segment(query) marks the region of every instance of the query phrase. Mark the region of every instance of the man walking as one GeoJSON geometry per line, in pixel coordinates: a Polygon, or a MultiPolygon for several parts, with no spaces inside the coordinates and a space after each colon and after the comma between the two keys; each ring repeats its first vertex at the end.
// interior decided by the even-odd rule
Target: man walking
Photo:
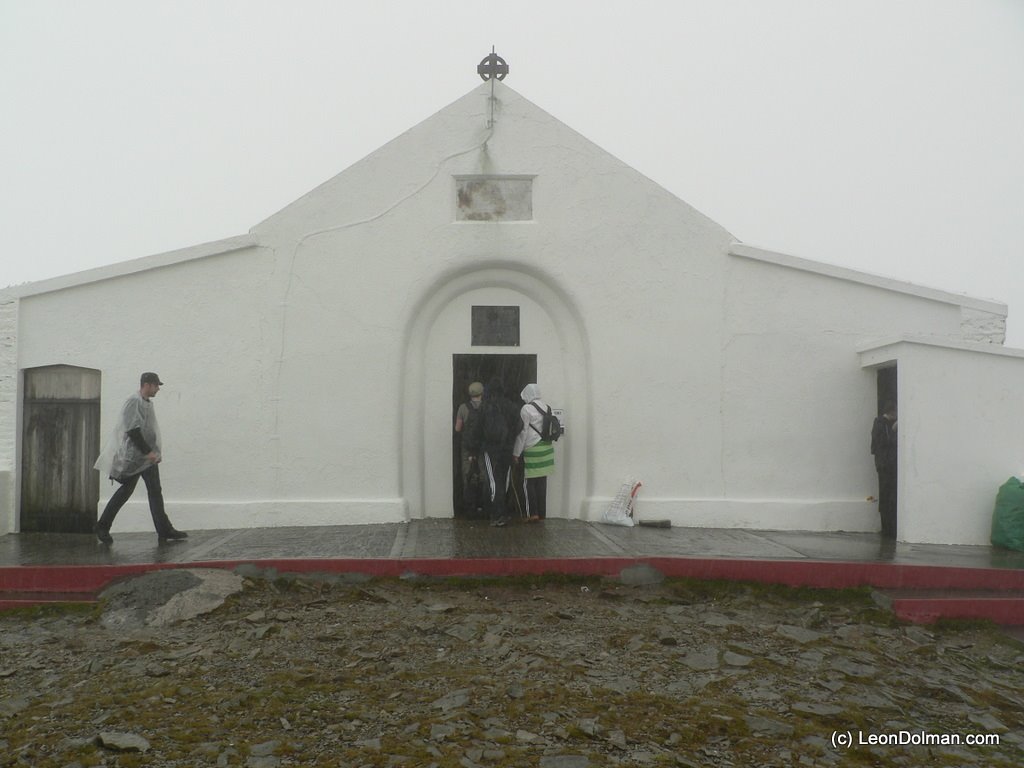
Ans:
{"type": "Polygon", "coordinates": [[[125,401],[111,440],[95,464],[96,469],[107,472],[110,478],[122,485],[111,497],[94,529],[95,535],[104,544],[113,543],[109,530],[117,514],[133,493],[140,477],[145,482],[153,522],[160,541],[173,541],[187,538],[187,534],[174,528],[165,512],[158,466],[162,459],[160,451],[160,435],[152,400],[163,384],[156,373],[146,372],[140,376],[140,390],[125,401]]]}

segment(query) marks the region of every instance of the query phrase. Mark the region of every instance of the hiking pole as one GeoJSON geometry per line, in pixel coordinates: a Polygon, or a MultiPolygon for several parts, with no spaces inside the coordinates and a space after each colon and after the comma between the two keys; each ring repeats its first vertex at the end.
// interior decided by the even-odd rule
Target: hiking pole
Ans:
{"type": "Polygon", "coordinates": [[[523,502],[520,498],[518,492],[519,488],[518,477],[520,467],[525,474],[525,467],[523,467],[522,462],[513,462],[512,469],[512,483],[513,497],[515,501],[515,505],[520,518],[525,519],[526,514],[523,502]]]}

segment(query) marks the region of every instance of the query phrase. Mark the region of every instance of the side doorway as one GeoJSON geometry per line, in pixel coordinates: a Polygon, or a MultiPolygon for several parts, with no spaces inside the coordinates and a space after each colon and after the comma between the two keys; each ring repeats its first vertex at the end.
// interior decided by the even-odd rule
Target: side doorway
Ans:
{"type": "MultiPolygon", "coordinates": [[[[896,539],[898,529],[898,455],[897,420],[893,423],[891,433],[882,433],[892,435],[892,445],[896,446],[896,454],[886,454],[889,458],[878,471],[879,485],[878,502],[883,538],[896,539]]],[[[880,417],[891,409],[895,412],[898,404],[898,367],[894,365],[877,370],[877,416],[880,417]]]]}
{"type": "MultiPolygon", "coordinates": [[[[526,385],[537,381],[537,354],[454,354],[452,368],[452,411],[451,424],[455,424],[458,408],[469,400],[468,390],[471,383],[478,382],[486,385],[494,376],[500,378],[505,386],[507,396],[514,402],[520,402],[519,394],[526,385]]],[[[453,496],[452,503],[453,513],[456,518],[474,519],[486,515],[486,511],[479,511],[478,501],[466,496],[466,485],[463,481],[463,468],[462,435],[452,430],[452,479],[453,496]]]]}
{"type": "Polygon", "coordinates": [[[897,366],[893,365],[888,367],[877,369],[877,415],[881,415],[887,402],[898,403],[898,395],[897,366]]]}
{"type": "Polygon", "coordinates": [[[100,450],[100,371],[63,365],[25,370],[24,377],[20,520],[20,530],[24,532],[89,533],[96,521],[99,498],[99,477],[93,466],[100,450]]]}

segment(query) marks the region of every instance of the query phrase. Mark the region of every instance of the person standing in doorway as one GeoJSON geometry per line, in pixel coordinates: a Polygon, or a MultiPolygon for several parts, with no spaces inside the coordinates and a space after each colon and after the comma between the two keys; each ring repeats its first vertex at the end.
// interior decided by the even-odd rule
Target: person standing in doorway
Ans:
{"type": "Polygon", "coordinates": [[[478,508],[482,507],[483,500],[481,492],[480,468],[475,455],[469,448],[470,439],[468,435],[474,432],[477,426],[484,387],[481,382],[473,382],[468,387],[469,400],[458,407],[454,428],[455,432],[461,435],[461,458],[463,513],[468,520],[478,517],[478,508]]]}
{"type": "Polygon", "coordinates": [[[553,473],[555,464],[554,445],[542,439],[542,426],[549,406],[542,400],[539,386],[535,383],[526,385],[521,394],[521,398],[524,403],[520,411],[520,427],[513,449],[513,462],[518,463],[521,459],[523,466],[523,488],[528,522],[539,522],[546,519],[546,498],[547,478],[553,473]]]}
{"type": "Polygon", "coordinates": [[[518,430],[518,408],[506,397],[503,382],[497,377],[490,380],[484,390],[477,426],[470,435],[470,451],[481,464],[480,470],[486,475],[489,517],[492,526],[505,527],[509,521],[506,498],[509,486],[513,444],[518,430]]]}
{"type": "Polygon", "coordinates": [[[187,534],[175,529],[166,515],[159,474],[159,465],[162,459],[159,429],[152,400],[163,384],[156,372],[146,372],[140,376],[140,390],[125,401],[111,440],[95,464],[95,468],[106,473],[121,485],[111,497],[94,529],[96,537],[104,544],[113,543],[110,530],[117,514],[133,493],[140,478],[145,482],[153,522],[160,541],[174,541],[187,538],[187,534]]]}
{"type": "Polygon", "coordinates": [[[881,530],[883,538],[892,540],[896,539],[897,515],[897,409],[895,402],[887,401],[883,407],[883,413],[874,420],[871,436],[871,448],[879,481],[879,494],[878,499],[881,522],[881,530]]]}

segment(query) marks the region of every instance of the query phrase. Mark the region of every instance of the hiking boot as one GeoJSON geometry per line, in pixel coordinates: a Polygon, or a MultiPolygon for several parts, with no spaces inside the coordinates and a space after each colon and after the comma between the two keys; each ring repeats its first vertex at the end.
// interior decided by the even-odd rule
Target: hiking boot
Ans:
{"type": "Polygon", "coordinates": [[[113,539],[109,532],[109,529],[104,527],[103,528],[98,522],[93,529],[95,535],[100,542],[106,544],[113,544],[113,539]]]}
{"type": "Polygon", "coordinates": [[[188,538],[188,533],[171,528],[170,530],[159,534],[159,541],[176,541],[188,538]]]}

